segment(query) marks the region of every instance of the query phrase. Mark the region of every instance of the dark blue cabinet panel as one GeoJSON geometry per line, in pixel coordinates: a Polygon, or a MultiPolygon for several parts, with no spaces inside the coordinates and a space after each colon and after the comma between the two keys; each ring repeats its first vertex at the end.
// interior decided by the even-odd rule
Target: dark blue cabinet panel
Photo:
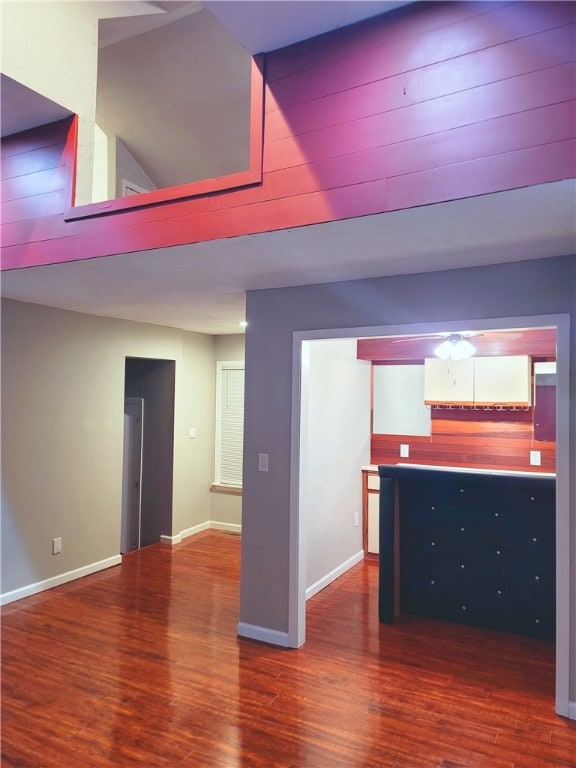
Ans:
{"type": "Polygon", "coordinates": [[[555,636],[555,478],[460,473],[381,466],[379,475],[388,482],[387,492],[380,497],[381,525],[399,541],[399,571],[392,571],[390,561],[391,543],[381,554],[381,621],[391,621],[390,597],[394,590],[390,582],[399,573],[400,612],[430,617],[549,639],[555,636]]]}

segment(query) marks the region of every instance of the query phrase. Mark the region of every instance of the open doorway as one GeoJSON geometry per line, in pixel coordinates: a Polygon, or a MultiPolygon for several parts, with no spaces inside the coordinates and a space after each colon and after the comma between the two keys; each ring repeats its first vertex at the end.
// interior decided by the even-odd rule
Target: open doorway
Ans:
{"type": "MultiPolygon", "coordinates": [[[[371,328],[353,329],[325,332],[307,332],[294,334],[294,355],[293,438],[292,459],[298,471],[293,475],[292,496],[292,531],[296,533],[297,546],[291,551],[292,565],[291,593],[294,598],[290,613],[290,636],[295,646],[304,643],[306,580],[306,553],[308,526],[307,511],[309,507],[307,497],[308,482],[304,465],[309,452],[307,422],[302,420],[302,414],[306,415],[309,383],[308,347],[312,341],[322,339],[359,337],[408,335],[458,330],[452,321],[440,327],[436,324],[371,328]]],[[[502,320],[467,322],[467,327],[480,330],[488,328],[534,328],[553,326],[557,332],[557,383],[558,387],[557,408],[557,452],[556,536],[557,546],[556,594],[557,618],[556,645],[557,654],[556,681],[556,707],[559,714],[568,715],[568,644],[569,630],[566,612],[561,610],[569,590],[568,553],[568,491],[569,479],[567,462],[568,452],[568,437],[567,420],[569,352],[567,323],[564,317],[507,318],[505,325],[502,320]]]]}
{"type": "Polygon", "coordinates": [[[126,358],[125,371],[125,414],[122,530],[122,553],[158,542],[162,534],[172,536],[172,506],[173,484],[175,374],[175,361],[139,358],[126,358]]]}

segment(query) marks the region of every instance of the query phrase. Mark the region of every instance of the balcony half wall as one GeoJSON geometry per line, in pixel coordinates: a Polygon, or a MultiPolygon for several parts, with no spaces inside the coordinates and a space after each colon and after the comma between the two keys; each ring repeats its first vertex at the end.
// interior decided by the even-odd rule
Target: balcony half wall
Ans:
{"type": "Polygon", "coordinates": [[[191,185],[166,193],[155,193],[72,209],[75,135],[74,121],[63,121],[9,137],[3,144],[2,189],[2,269],[9,269],[76,260],[279,230],[421,206],[573,178],[576,174],[575,65],[575,4],[562,2],[476,3],[447,2],[414,4],[266,55],[253,85],[251,172],[231,183],[191,185]]]}

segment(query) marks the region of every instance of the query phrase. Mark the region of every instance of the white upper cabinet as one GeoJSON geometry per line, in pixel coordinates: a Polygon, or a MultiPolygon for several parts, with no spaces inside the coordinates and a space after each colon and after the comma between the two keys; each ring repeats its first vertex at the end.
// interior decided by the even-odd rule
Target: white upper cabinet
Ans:
{"type": "Polygon", "coordinates": [[[424,376],[425,404],[444,403],[473,404],[474,398],[474,358],[456,361],[437,358],[425,359],[424,376]]]}
{"type": "Polygon", "coordinates": [[[458,361],[444,360],[434,358],[425,360],[425,404],[493,405],[526,406],[531,405],[531,360],[529,356],[496,356],[470,358],[458,361]]]}
{"type": "Polygon", "coordinates": [[[488,405],[503,404],[521,406],[529,406],[531,402],[531,360],[529,356],[499,356],[497,357],[479,357],[474,359],[475,365],[474,401],[478,404],[488,405]]]}

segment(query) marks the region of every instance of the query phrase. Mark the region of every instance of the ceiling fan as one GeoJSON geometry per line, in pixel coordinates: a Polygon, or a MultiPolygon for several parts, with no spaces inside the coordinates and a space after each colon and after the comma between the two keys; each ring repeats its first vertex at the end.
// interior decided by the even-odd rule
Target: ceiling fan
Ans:
{"type": "Polygon", "coordinates": [[[468,338],[487,336],[494,340],[500,338],[504,338],[509,340],[521,337],[522,333],[513,333],[505,331],[484,332],[478,331],[464,331],[460,332],[445,332],[425,334],[395,340],[391,343],[406,343],[430,339],[439,338],[444,340],[434,349],[434,354],[441,359],[460,360],[473,356],[477,352],[475,348],[468,338]]]}
{"type": "Polygon", "coordinates": [[[391,343],[407,343],[411,342],[437,338],[446,339],[450,337],[466,338],[486,336],[493,340],[512,340],[521,338],[522,332],[505,331],[507,330],[500,331],[496,330],[494,331],[464,331],[456,332],[448,331],[446,332],[426,333],[415,335],[407,335],[393,339],[391,343]]]}

